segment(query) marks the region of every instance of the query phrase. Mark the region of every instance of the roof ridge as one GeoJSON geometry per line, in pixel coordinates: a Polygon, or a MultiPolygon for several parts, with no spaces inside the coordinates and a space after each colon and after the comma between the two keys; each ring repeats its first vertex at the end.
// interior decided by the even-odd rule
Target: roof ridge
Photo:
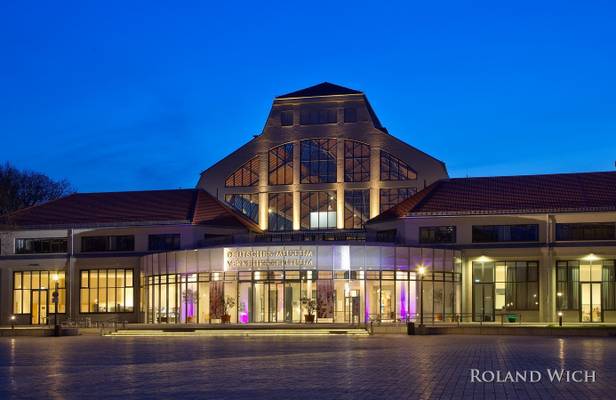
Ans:
{"type": "Polygon", "coordinates": [[[281,95],[275,97],[275,99],[299,98],[304,97],[318,97],[342,95],[354,95],[363,94],[363,92],[343,86],[326,81],[301,89],[297,90],[281,95]]]}
{"type": "Polygon", "coordinates": [[[127,194],[142,193],[165,192],[191,191],[198,189],[196,188],[178,188],[174,189],[153,189],[139,190],[113,191],[91,192],[76,192],[70,195],[89,195],[112,194],[127,194]]]}
{"type": "Polygon", "coordinates": [[[554,173],[529,174],[517,175],[498,175],[488,176],[466,177],[455,177],[447,178],[444,180],[455,181],[463,181],[475,179],[484,179],[509,178],[543,177],[568,176],[588,175],[605,174],[616,174],[616,171],[587,171],[583,172],[576,172],[554,173]]]}

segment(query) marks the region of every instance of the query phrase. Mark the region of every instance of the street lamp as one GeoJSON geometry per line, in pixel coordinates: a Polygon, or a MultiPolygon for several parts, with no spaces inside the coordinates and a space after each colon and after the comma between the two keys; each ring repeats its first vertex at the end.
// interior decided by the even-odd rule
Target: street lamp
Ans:
{"type": "Polygon", "coordinates": [[[424,327],[423,298],[423,283],[424,277],[426,270],[424,266],[423,265],[418,267],[418,272],[420,276],[420,327],[424,327]]]}
{"type": "Polygon", "coordinates": [[[58,309],[59,303],[58,299],[59,295],[59,278],[58,274],[54,274],[53,279],[55,283],[55,289],[52,295],[52,301],[54,304],[54,336],[60,336],[60,328],[58,322],[58,309]]]}
{"type": "Polygon", "coordinates": [[[15,315],[11,315],[10,318],[11,324],[12,334],[14,337],[15,322],[16,318],[15,315]]]}

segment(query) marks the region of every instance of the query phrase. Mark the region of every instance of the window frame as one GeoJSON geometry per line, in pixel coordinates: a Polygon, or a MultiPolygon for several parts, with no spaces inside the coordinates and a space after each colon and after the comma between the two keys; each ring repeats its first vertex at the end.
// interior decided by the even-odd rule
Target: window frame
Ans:
{"type": "Polygon", "coordinates": [[[68,252],[68,237],[50,237],[48,238],[15,238],[14,243],[14,254],[18,255],[39,254],[64,254],[68,252]],[[23,241],[25,244],[28,240],[33,242],[38,241],[42,243],[45,242],[49,242],[49,251],[20,251],[19,248],[18,243],[23,241]],[[65,249],[61,251],[52,251],[52,241],[63,241],[65,249]]]}
{"type": "Polygon", "coordinates": [[[293,110],[282,110],[280,113],[280,126],[285,127],[293,126],[294,124],[294,114],[293,110]],[[286,118],[290,115],[290,119],[286,118]]]}
{"type": "Polygon", "coordinates": [[[457,241],[457,225],[444,225],[442,226],[420,226],[418,230],[418,240],[420,244],[455,244],[457,241]],[[437,236],[441,233],[443,229],[448,229],[453,236],[451,240],[437,240],[437,236]],[[426,232],[433,232],[432,237],[434,237],[434,240],[425,240],[423,233],[426,232]]]}
{"type": "Polygon", "coordinates": [[[379,161],[379,177],[381,181],[417,181],[417,173],[409,164],[397,157],[384,150],[380,150],[379,161]],[[402,174],[399,172],[406,169],[406,174],[402,174]],[[393,171],[398,171],[397,174],[391,172],[393,171]]]}
{"type": "Polygon", "coordinates": [[[246,216],[257,224],[259,221],[259,193],[225,193],[225,202],[231,207],[246,216]],[[251,214],[248,209],[241,209],[239,203],[233,201],[234,198],[242,198],[248,201],[248,203],[256,206],[254,218],[251,214]]]}
{"type": "Polygon", "coordinates": [[[616,240],[616,223],[612,222],[584,222],[580,223],[556,223],[555,228],[555,241],[567,241],[571,242],[578,241],[612,241],[616,240]],[[597,236],[597,231],[601,228],[612,228],[611,236],[603,238],[589,237],[587,236],[597,236]],[[580,234],[581,238],[576,236],[580,234]],[[589,230],[593,230],[590,233],[589,230]]]}
{"type": "Polygon", "coordinates": [[[371,175],[371,147],[369,144],[354,140],[346,139],[343,144],[344,164],[344,182],[369,182],[371,175]]]}
{"type": "Polygon", "coordinates": [[[344,220],[344,229],[363,229],[366,223],[370,218],[370,189],[355,189],[351,190],[344,190],[344,208],[343,212],[344,220]],[[359,198],[362,204],[357,205],[355,201],[359,198]],[[349,202],[349,197],[352,203],[352,208],[348,208],[349,202]],[[353,210],[360,209],[359,214],[353,210]]]}
{"type": "Polygon", "coordinates": [[[283,185],[292,185],[294,181],[294,142],[288,142],[269,149],[267,154],[268,160],[268,185],[272,186],[283,185]],[[280,154],[282,151],[288,158],[281,157],[280,154]],[[282,171],[282,181],[278,180],[282,171]],[[274,163],[273,161],[279,161],[278,163],[274,163]]]}
{"type": "Polygon", "coordinates": [[[300,184],[325,183],[337,183],[337,163],[338,153],[337,149],[338,141],[336,138],[314,138],[310,139],[304,139],[300,141],[300,184]],[[311,174],[313,169],[317,169],[315,175],[311,174]],[[329,153],[331,157],[324,156],[329,153]]]}
{"type": "Polygon", "coordinates": [[[251,187],[259,184],[260,157],[257,155],[247,161],[225,178],[225,187],[251,187]],[[246,179],[247,184],[245,184],[245,175],[247,176],[246,179]]]}
{"type": "Polygon", "coordinates": [[[78,271],[79,281],[79,314],[125,314],[134,313],[137,309],[135,299],[136,287],[134,282],[135,278],[135,268],[86,268],[78,271]],[[123,289],[124,295],[124,300],[123,311],[113,310],[115,311],[92,311],[91,306],[90,297],[92,290],[96,290],[96,299],[101,298],[100,293],[101,286],[100,277],[101,270],[105,272],[106,285],[105,286],[105,302],[108,303],[109,295],[109,288],[115,289],[116,307],[119,289],[123,289]],[[128,299],[127,292],[130,292],[126,289],[131,289],[132,295],[132,310],[126,310],[126,300],[128,299]],[[124,286],[117,286],[117,271],[124,271],[124,286]],[[82,302],[84,290],[88,292],[87,306],[88,304],[88,311],[83,311],[82,306],[82,302]],[[115,271],[116,281],[114,286],[109,285],[108,271],[115,271]],[[92,270],[97,272],[97,284],[95,288],[90,286],[92,270]],[[84,285],[83,280],[84,273],[88,274],[86,285],[84,285]],[[126,278],[130,270],[132,279],[130,281],[126,278]]]}
{"type": "Polygon", "coordinates": [[[538,242],[540,234],[539,229],[539,224],[485,224],[481,225],[472,225],[472,243],[531,243],[538,242]],[[515,227],[534,227],[536,238],[532,239],[514,240],[511,229],[515,227]],[[493,234],[497,236],[495,240],[481,240],[476,236],[479,235],[478,230],[482,228],[491,228],[494,230],[493,234]],[[507,237],[507,230],[508,232],[509,239],[500,238],[500,236],[507,237]]]}
{"type": "Polygon", "coordinates": [[[337,204],[337,194],[335,190],[321,190],[317,191],[300,191],[300,229],[305,230],[330,230],[337,229],[337,219],[338,215],[337,204]],[[318,223],[316,227],[311,227],[311,213],[314,212],[321,213],[326,211],[325,221],[326,219],[325,226],[321,226],[321,215],[318,215],[317,221],[318,223]],[[334,225],[333,227],[329,225],[329,213],[333,211],[335,214],[334,221],[334,225]],[[333,202],[334,206],[334,210],[321,211],[322,206],[328,206],[333,202]],[[316,209],[311,209],[312,197],[316,195],[316,209]],[[307,200],[309,204],[305,204],[307,200]]]}
{"type": "Polygon", "coordinates": [[[181,249],[181,233],[163,233],[159,234],[148,234],[148,251],[160,252],[161,251],[173,251],[181,249]],[[152,240],[161,238],[165,238],[167,239],[172,238],[173,240],[177,239],[177,246],[161,248],[154,249],[152,245],[152,240]]]}
{"type": "Polygon", "coordinates": [[[96,236],[81,236],[81,253],[86,253],[109,252],[135,252],[135,235],[98,235],[96,236]],[[85,241],[90,239],[105,239],[106,243],[105,249],[101,250],[86,250],[85,241]],[[124,250],[112,249],[112,243],[113,239],[116,239],[116,245],[119,238],[128,238],[132,241],[132,245],[130,249],[124,250]]]}

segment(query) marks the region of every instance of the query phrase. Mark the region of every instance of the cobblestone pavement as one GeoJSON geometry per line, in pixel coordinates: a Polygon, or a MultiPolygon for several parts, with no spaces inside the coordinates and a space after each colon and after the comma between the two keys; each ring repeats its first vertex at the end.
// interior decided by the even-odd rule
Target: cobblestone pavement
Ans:
{"type": "Polygon", "coordinates": [[[0,338],[0,398],[108,398],[223,399],[446,399],[467,398],[548,399],[616,398],[613,384],[616,380],[616,339],[470,336],[393,337],[375,336],[363,338],[338,337],[224,338],[130,338],[91,337],[37,338],[0,338]],[[505,371],[540,370],[545,376],[545,368],[596,370],[596,383],[552,383],[546,376],[538,383],[470,383],[470,369],[505,371]]]}

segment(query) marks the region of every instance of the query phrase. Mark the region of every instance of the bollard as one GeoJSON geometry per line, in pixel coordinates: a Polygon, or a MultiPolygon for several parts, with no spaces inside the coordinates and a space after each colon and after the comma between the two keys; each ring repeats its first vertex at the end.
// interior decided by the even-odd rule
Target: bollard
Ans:
{"type": "Polygon", "coordinates": [[[414,322],[407,322],[407,335],[415,335],[415,326],[414,322]]]}

